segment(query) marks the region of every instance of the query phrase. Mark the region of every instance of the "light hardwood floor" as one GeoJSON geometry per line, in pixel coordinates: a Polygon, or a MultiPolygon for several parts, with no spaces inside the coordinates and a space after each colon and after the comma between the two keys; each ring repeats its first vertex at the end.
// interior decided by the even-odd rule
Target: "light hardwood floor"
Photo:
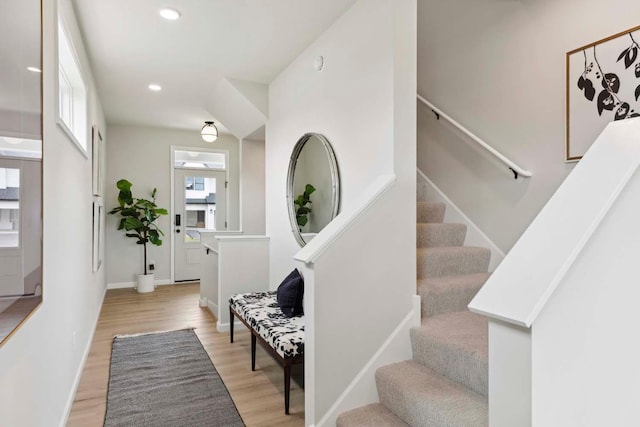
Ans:
{"type": "Polygon", "coordinates": [[[198,306],[199,284],[178,284],[158,287],[155,292],[148,294],[139,294],[130,289],[107,291],[88,359],[82,375],[68,421],[67,426],[76,427],[102,426],[105,414],[111,345],[114,335],[193,328],[204,346],[230,393],[246,426],[304,426],[304,392],[296,382],[292,380],[290,416],[284,415],[283,369],[258,345],[256,371],[251,372],[250,351],[250,335],[244,327],[237,327],[234,344],[230,344],[228,333],[217,333],[214,318],[209,311],[198,306]]]}

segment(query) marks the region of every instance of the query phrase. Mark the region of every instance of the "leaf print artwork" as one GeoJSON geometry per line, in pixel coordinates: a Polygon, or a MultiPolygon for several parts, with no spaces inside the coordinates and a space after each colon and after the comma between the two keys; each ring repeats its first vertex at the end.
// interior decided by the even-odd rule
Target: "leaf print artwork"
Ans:
{"type": "Polygon", "coordinates": [[[579,160],[598,137],[607,125],[612,122],[640,117],[640,43],[640,25],[633,28],[573,50],[566,53],[566,104],[566,161],[579,160]]]}

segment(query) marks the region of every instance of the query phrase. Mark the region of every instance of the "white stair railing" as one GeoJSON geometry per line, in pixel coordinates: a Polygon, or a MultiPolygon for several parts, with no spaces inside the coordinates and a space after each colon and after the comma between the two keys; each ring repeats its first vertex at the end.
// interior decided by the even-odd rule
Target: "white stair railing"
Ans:
{"type": "Polygon", "coordinates": [[[438,120],[442,117],[449,122],[460,131],[503,163],[513,172],[515,178],[516,180],[519,176],[528,177],[532,176],[531,172],[519,166],[494,148],[471,132],[455,120],[439,109],[430,102],[420,95],[418,93],[417,99],[431,109],[436,116],[438,120]]]}

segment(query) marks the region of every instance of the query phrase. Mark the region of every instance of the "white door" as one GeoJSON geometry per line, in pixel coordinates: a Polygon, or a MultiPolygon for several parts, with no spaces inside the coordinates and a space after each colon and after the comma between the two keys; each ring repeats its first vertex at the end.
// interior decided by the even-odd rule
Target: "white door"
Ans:
{"type": "Polygon", "coordinates": [[[200,279],[200,265],[202,253],[200,242],[200,231],[226,230],[227,226],[226,215],[226,190],[227,184],[225,171],[182,169],[175,168],[174,177],[175,186],[174,191],[174,281],[191,281],[200,279]]]}

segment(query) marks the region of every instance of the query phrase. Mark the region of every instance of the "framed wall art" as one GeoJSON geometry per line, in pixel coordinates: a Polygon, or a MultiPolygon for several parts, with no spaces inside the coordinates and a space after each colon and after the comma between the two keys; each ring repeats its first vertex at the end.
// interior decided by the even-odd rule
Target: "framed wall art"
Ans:
{"type": "Polygon", "coordinates": [[[92,126],[92,181],[93,195],[97,196],[101,196],[102,190],[103,175],[102,160],[103,143],[102,136],[96,125],[92,126]]]}
{"type": "Polygon", "coordinates": [[[566,53],[566,161],[577,161],[583,156],[608,123],[618,120],[640,117],[640,25],[633,28],[566,53]]]}
{"type": "Polygon", "coordinates": [[[103,256],[102,251],[104,231],[103,214],[103,204],[101,198],[96,198],[93,202],[93,243],[93,272],[97,272],[100,268],[102,264],[102,260],[103,256]]]}

